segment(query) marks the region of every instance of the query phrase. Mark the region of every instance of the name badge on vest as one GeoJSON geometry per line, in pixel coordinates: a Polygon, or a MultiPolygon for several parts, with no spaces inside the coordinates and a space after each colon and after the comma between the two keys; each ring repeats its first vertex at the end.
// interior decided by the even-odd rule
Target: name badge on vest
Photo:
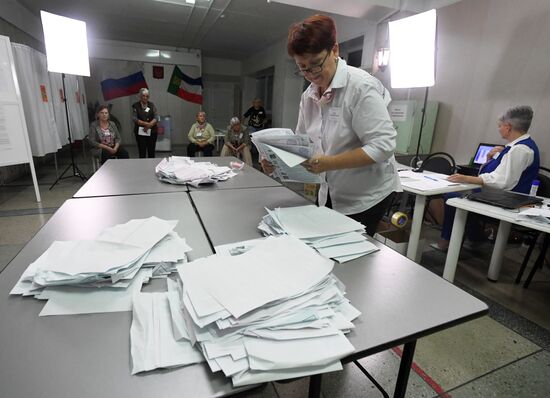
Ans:
{"type": "Polygon", "coordinates": [[[341,120],[343,112],[341,107],[332,107],[328,109],[328,120],[331,122],[337,122],[341,120]]]}
{"type": "Polygon", "coordinates": [[[148,107],[147,106],[144,110],[144,112],[147,112],[145,113],[149,112],[150,108],[148,107]]]}

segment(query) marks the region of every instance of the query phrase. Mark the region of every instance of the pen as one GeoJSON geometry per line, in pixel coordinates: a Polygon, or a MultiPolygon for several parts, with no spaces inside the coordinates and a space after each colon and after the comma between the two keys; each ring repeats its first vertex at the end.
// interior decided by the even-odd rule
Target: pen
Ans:
{"type": "Polygon", "coordinates": [[[424,178],[434,181],[438,181],[438,180],[432,177],[431,177],[424,175],[424,178]]]}

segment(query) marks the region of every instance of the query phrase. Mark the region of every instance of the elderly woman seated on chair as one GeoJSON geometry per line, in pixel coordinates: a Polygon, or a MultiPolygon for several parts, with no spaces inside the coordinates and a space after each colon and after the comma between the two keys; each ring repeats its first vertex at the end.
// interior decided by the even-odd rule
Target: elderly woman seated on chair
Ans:
{"type": "MultiPolygon", "coordinates": [[[[532,183],[538,176],[540,160],[538,147],[527,132],[531,124],[533,116],[533,109],[528,106],[517,106],[509,109],[497,120],[499,135],[508,142],[505,147],[495,147],[487,156],[486,162],[480,169],[478,176],[468,176],[460,174],[454,174],[448,177],[450,182],[479,184],[483,186],[522,193],[529,193],[532,183]]],[[[445,205],[441,239],[433,247],[443,250],[447,249],[451,235],[456,208],[445,205]]],[[[484,219],[471,214],[468,218],[466,229],[468,238],[473,241],[483,240],[483,228],[479,223],[484,219]]],[[[445,200],[451,197],[461,196],[461,194],[445,194],[445,200]]]]}
{"type": "Polygon", "coordinates": [[[242,125],[238,117],[232,117],[224,139],[225,142],[221,152],[221,156],[234,156],[243,160],[247,165],[252,166],[252,159],[250,147],[251,143],[249,134],[245,126],[242,125]]]}
{"type": "Polygon", "coordinates": [[[215,132],[211,124],[206,121],[206,112],[201,111],[196,114],[196,122],[191,127],[188,134],[189,142],[187,149],[187,155],[190,157],[194,157],[197,152],[202,152],[204,156],[208,157],[212,156],[213,148],[214,150],[215,132]]]}
{"type": "Polygon", "coordinates": [[[88,136],[88,140],[92,148],[92,155],[101,158],[101,164],[110,159],[115,157],[121,159],[128,159],[130,154],[120,145],[120,134],[115,124],[109,120],[109,110],[107,105],[100,105],[96,114],[96,120],[91,123],[88,136]]]}

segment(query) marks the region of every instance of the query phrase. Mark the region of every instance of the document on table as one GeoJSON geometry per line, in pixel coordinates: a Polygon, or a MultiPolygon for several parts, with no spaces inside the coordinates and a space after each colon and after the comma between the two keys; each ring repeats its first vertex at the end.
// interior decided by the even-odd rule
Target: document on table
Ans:
{"type": "Polygon", "coordinates": [[[48,300],[40,313],[40,316],[63,315],[115,312],[123,312],[132,310],[132,296],[140,291],[143,284],[152,276],[152,269],[142,269],[127,288],[111,289],[88,287],[78,287],[70,286],[50,287],[43,290],[43,292],[35,298],[48,300]]]}
{"type": "Polygon", "coordinates": [[[400,181],[403,186],[408,188],[421,190],[425,190],[438,189],[450,186],[454,186],[461,185],[458,183],[454,183],[447,180],[447,175],[436,173],[426,173],[420,172],[418,173],[411,170],[405,170],[399,172],[400,181]]]}
{"type": "MultiPolygon", "coordinates": [[[[211,308],[202,308],[203,312],[211,313],[222,310],[224,306],[234,317],[239,317],[251,310],[262,306],[270,302],[295,295],[304,290],[313,286],[323,279],[332,270],[333,262],[320,256],[313,250],[294,238],[287,236],[276,238],[270,237],[246,253],[239,256],[213,256],[178,267],[178,271],[186,289],[190,284],[186,281],[193,281],[203,288],[207,286],[208,293],[215,299],[211,308]],[[270,281],[270,289],[266,289],[266,281],[270,281]],[[214,304],[223,302],[223,307],[214,304]]],[[[194,308],[199,312],[197,304],[192,299],[194,308]]]]}
{"type": "Polygon", "coordinates": [[[133,296],[133,318],[130,331],[132,366],[132,374],[159,368],[169,368],[203,362],[204,358],[202,354],[198,349],[193,347],[189,341],[185,339],[176,340],[173,331],[172,316],[169,297],[170,293],[139,293],[133,296]]]}

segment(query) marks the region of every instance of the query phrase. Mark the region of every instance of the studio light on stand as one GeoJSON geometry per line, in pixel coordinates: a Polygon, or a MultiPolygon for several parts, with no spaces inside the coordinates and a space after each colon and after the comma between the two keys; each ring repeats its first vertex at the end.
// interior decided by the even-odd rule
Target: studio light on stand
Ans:
{"type": "Polygon", "coordinates": [[[428,91],[435,83],[435,61],[436,39],[436,9],[395,21],[389,22],[390,47],[392,56],[391,79],[391,88],[412,88],[425,87],[425,93],[415,159],[418,160],[427,104],[428,91]]]}
{"type": "Polygon", "coordinates": [[[90,76],[90,71],[88,53],[88,48],[85,22],[41,11],[41,17],[43,28],[47,59],[47,67],[48,71],[62,74],[63,99],[65,106],[69,146],[70,150],[71,162],[63,172],[56,180],[49,189],[51,189],[61,180],[66,178],[77,177],[85,181],[86,177],[78,167],[75,161],[69,118],[69,114],[65,82],[65,75],[69,74],[83,76],[90,76]],[[72,168],[72,175],[64,175],[72,168]]]}

